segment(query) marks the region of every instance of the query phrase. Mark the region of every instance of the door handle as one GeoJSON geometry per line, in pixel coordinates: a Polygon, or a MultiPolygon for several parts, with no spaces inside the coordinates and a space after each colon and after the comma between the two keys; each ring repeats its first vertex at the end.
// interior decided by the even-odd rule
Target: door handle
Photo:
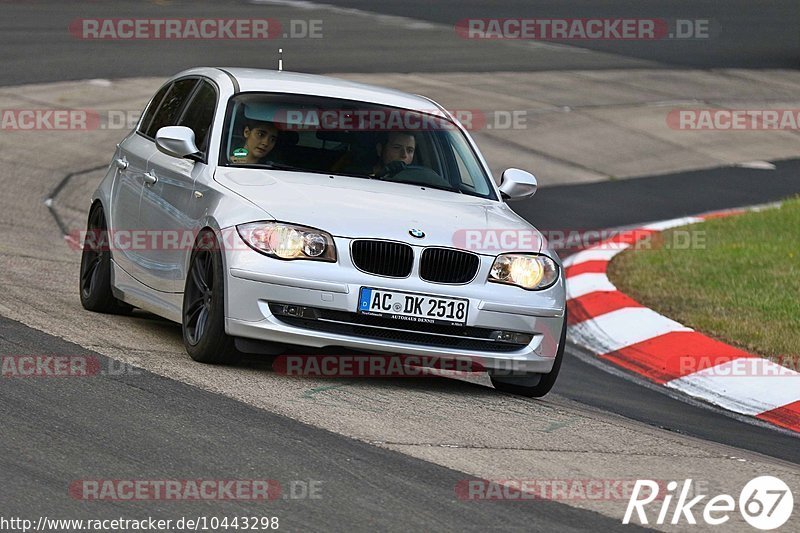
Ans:
{"type": "Polygon", "coordinates": [[[128,167],[128,162],[123,158],[118,158],[114,160],[114,162],[118,169],[123,170],[127,169],[128,167]]]}
{"type": "Polygon", "coordinates": [[[158,178],[156,175],[151,172],[146,172],[143,176],[145,185],[151,186],[158,182],[158,178]]]}

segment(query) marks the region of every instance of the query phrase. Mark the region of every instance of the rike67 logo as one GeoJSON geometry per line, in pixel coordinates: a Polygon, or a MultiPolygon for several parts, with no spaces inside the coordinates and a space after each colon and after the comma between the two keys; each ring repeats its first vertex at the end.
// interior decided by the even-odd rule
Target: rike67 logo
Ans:
{"type": "MultiPolygon", "coordinates": [[[[701,494],[690,499],[692,487],[692,479],[686,479],[678,492],[678,482],[672,481],[667,484],[667,493],[659,496],[660,484],[652,480],[636,480],[622,523],[629,524],[635,511],[639,522],[644,525],[650,524],[645,506],[657,500],[660,505],[655,523],[662,526],[666,523],[676,525],[684,521],[689,524],[697,524],[696,512],[706,524],[716,526],[728,522],[738,503],[732,495],[722,494],[713,497],[701,504],[709,496],[701,494]],[[673,510],[671,504],[678,496],[673,510]]],[[[773,476],[760,476],[749,481],[740,492],[738,500],[739,512],[748,524],[759,530],[773,530],[785,524],[791,516],[794,505],[792,493],[787,484],[773,476]]]]}

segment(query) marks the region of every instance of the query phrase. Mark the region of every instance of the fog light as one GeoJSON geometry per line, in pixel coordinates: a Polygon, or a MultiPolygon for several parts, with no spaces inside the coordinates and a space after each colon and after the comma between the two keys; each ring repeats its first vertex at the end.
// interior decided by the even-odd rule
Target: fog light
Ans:
{"type": "Polygon", "coordinates": [[[510,331],[504,331],[498,330],[492,332],[490,336],[491,339],[497,342],[526,345],[530,343],[534,335],[530,334],[510,331]]]}
{"type": "Polygon", "coordinates": [[[286,316],[310,319],[318,319],[318,312],[313,308],[288,304],[270,303],[269,306],[272,313],[277,316],[286,316]]]}

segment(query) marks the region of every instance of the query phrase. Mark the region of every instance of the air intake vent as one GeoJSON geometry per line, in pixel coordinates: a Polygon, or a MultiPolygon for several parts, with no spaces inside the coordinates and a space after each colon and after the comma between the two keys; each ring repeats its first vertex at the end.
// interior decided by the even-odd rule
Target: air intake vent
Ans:
{"type": "Polygon", "coordinates": [[[387,241],[367,240],[357,240],[352,242],[351,251],[353,264],[359,269],[365,272],[381,276],[401,278],[408,277],[411,273],[413,262],[413,251],[411,247],[405,244],[387,241]]]}
{"type": "Polygon", "coordinates": [[[476,276],[480,262],[479,257],[472,253],[444,248],[427,248],[422,252],[420,267],[420,277],[427,281],[438,283],[463,284],[470,282],[476,276]]]}

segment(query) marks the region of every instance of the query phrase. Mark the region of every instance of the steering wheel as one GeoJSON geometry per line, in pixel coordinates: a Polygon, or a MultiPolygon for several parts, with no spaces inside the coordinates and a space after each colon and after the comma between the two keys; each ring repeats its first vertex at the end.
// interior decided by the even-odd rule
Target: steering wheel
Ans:
{"type": "Polygon", "coordinates": [[[434,185],[438,186],[451,187],[451,185],[441,176],[427,166],[419,165],[409,165],[396,174],[384,176],[382,179],[386,181],[392,181],[392,179],[402,179],[402,181],[412,182],[421,185],[434,185]]]}

